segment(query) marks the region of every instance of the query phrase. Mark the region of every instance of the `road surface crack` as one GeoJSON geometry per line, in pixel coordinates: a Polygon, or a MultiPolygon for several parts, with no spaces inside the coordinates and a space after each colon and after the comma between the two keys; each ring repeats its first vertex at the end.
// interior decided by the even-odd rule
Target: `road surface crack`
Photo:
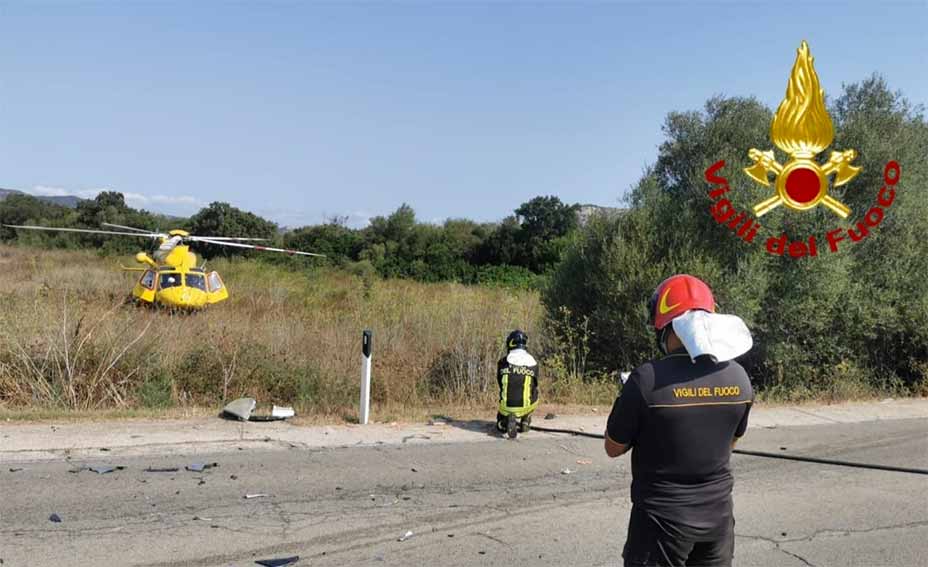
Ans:
{"type": "Polygon", "coordinates": [[[782,548],[778,543],[776,546],[777,550],[785,554],[795,558],[802,562],[805,565],[809,567],[818,567],[803,557],[795,553],[782,548]]]}

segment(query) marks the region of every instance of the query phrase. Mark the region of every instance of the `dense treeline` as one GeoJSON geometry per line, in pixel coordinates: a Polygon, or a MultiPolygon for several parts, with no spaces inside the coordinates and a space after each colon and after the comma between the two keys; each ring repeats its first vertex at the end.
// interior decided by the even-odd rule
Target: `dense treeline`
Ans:
{"type": "Polygon", "coordinates": [[[747,211],[772,193],[744,176],[748,148],[770,149],[771,110],[754,98],[712,98],[702,111],[669,113],[664,126],[665,138],[654,166],[644,175],[628,197],[629,210],[622,216],[592,222],[579,233],[543,297],[548,308],[570,314],[572,329],[586,328],[590,339],[589,366],[604,371],[625,370],[654,354],[654,336],[647,328],[644,301],[660,281],[673,273],[688,272],[708,281],[723,312],[740,315],[754,332],[755,346],[743,362],[762,387],[782,397],[838,399],[889,391],[928,393],[928,145],[928,128],[923,111],[875,77],[846,87],[828,106],[835,130],[833,150],[856,149],[862,173],[849,184],[829,191],[853,210],[846,221],[821,207],[801,213],[781,207],[762,218],[763,232],[752,245],[713,218],[705,170],[722,158],[731,190],[725,195],[738,211],[747,211]],[[864,220],[884,183],[884,166],[893,159],[900,163],[902,172],[891,205],[883,207],[883,220],[857,243],[845,232],[864,220]],[[767,253],[766,239],[784,235],[792,242],[817,238],[817,256],[797,258],[767,253]],[[838,229],[837,253],[830,250],[827,233],[838,229]]]}
{"type": "MultiPolygon", "coordinates": [[[[196,235],[259,237],[279,246],[325,254],[324,260],[262,255],[264,261],[310,266],[328,265],[388,277],[407,277],[427,282],[454,281],[465,283],[495,283],[518,287],[537,287],[546,273],[553,269],[578,223],[577,205],[566,205],[556,197],[537,197],[523,204],[500,223],[479,223],[464,219],[450,219],[439,225],[417,222],[413,208],[405,203],[390,215],[374,217],[366,228],[358,229],[347,227],[343,219],[334,219],[325,224],[281,232],[275,223],[222,202],[214,202],[188,219],[171,218],[127,207],[122,194],[115,192],[102,192],[95,199],[81,201],[74,210],[24,195],[12,195],[0,203],[0,224],[34,224],[58,227],[97,229],[108,223],[155,230],[185,229],[196,235]]],[[[144,239],[90,234],[18,231],[3,227],[0,238],[45,247],[68,248],[91,247],[106,253],[130,253],[145,247],[144,239]]],[[[245,251],[235,248],[201,245],[196,250],[206,258],[246,255],[245,251]]]]}

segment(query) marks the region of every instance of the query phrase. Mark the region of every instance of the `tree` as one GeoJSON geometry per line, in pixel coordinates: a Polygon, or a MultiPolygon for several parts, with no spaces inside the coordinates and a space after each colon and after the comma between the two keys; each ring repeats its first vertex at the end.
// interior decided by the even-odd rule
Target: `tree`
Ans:
{"type": "Polygon", "coordinates": [[[303,227],[285,234],[283,238],[284,248],[294,249],[326,255],[326,263],[336,265],[343,265],[359,259],[359,254],[363,246],[363,238],[360,233],[341,224],[331,222],[327,224],[303,227]]]}
{"type": "Polygon", "coordinates": [[[928,280],[912,275],[928,273],[926,186],[928,179],[928,127],[921,112],[875,77],[847,87],[831,105],[836,149],[856,148],[863,171],[853,182],[829,192],[852,207],[855,215],[843,222],[827,210],[799,212],[780,209],[763,217],[764,237],[786,235],[790,241],[818,235],[819,256],[801,259],[767,254],[763,242],[750,246],[717,223],[709,213],[710,201],[704,170],[722,158],[732,190],[725,195],[740,212],[769,197],[769,190],[742,178],[741,169],[749,165],[747,148],[772,148],[768,136],[772,111],[753,98],[712,98],[701,111],[669,113],[664,126],[665,138],[653,167],[646,172],[627,199],[629,212],[613,219],[599,218],[585,227],[571,245],[543,298],[552,315],[565,306],[577,320],[586,319],[592,332],[591,363],[605,371],[628,370],[653,354],[654,336],[646,330],[645,302],[656,285],[670,274],[686,272],[708,281],[723,312],[740,315],[752,330],[756,347],[742,360],[761,387],[803,397],[843,397],[901,384],[928,384],[928,280]],[[903,173],[895,203],[872,237],[831,254],[824,236],[830,230],[853,227],[873,204],[882,182],[883,165],[892,158],[901,162],[903,173]]]}
{"type": "MultiPolygon", "coordinates": [[[[188,222],[189,231],[193,234],[201,236],[235,236],[239,237],[273,239],[277,232],[277,225],[250,212],[244,211],[223,202],[213,202],[190,218],[188,222]]],[[[197,248],[206,257],[239,255],[244,253],[244,249],[225,246],[210,246],[197,248]]]]}
{"type": "Polygon", "coordinates": [[[520,225],[517,241],[519,245],[518,263],[537,273],[545,272],[559,261],[566,242],[563,238],[576,229],[578,223],[577,212],[579,205],[565,205],[557,196],[538,196],[521,205],[515,212],[520,225]]]}
{"type": "Polygon", "coordinates": [[[15,229],[9,228],[2,225],[18,225],[29,224],[59,226],[68,226],[68,221],[73,215],[73,211],[65,207],[44,201],[25,194],[12,193],[0,202],[0,240],[13,240],[23,236],[33,243],[45,243],[49,246],[55,237],[55,233],[31,233],[31,236],[26,236],[25,231],[19,232],[15,229]]]}

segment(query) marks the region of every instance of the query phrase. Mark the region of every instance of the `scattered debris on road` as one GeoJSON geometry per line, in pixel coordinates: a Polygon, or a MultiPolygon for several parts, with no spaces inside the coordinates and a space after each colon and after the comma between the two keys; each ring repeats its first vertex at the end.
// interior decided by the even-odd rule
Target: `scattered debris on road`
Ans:
{"type": "Polygon", "coordinates": [[[9,472],[13,473],[23,471],[21,470],[25,470],[21,467],[11,467],[10,469],[9,467],[9,472]]]}
{"type": "Polygon", "coordinates": [[[215,462],[211,463],[194,463],[189,465],[185,467],[186,470],[194,472],[201,472],[207,469],[219,467],[219,464],[215,462]]]}
{"type": "Polygon", "coordinates": [[[149,467],[145,469],[144,468],[144,472],[156,473],[175,472],[179,472],[179,467],[149,467]]]}
{"type": "Polygon", "coordinates": [[[547,413],[544,418],[546,420],[552,420],[556,418],[557,417],[556,414],[552,413],[547,413]]]}
{"type": "Polygon", "coordinates": [[[56,513],[52,513],[49,517],[49,521],[50,521],[54,523],[60,523],[62,522],[62,518],[56,513]]]}
{"type": "Polygon", "coordinates": [[[273,405],[270,412],[255,415],[254,411],[257,405],[257,401],[252,398],[240,398],[231,402],[224,407],[221,416],[228,419],[233,419],[241,421],[273,421],[284,420],[295,416],[294,408],[287,406],[279,406],[273,405]]]}
{"type": "Polygon", "coordinates": [[[581,465],[588,465],[592,464],[592,460],[588,459],[578,459],[576,462],[581,465]]]}
{"type": "Polygon", "coordinates": [[[256,560],[255,563],[262,566],[267,567],[280,567],[294,564],[299,560],[299,556],[292,556],[292,557],[269,559],[256,560]]]}
{"type": "Polygon", "coordinates": [[[562,476],[563,475],[568,475],[572,473],[572,471],[568,468],[566,468],[561,471],[562,476]]]}
{"type": "Polygon", "coordinates": [[[87,470],[100,474],[104,474],[112,472],[116,470],[125,470],[127,467],[120,465],[116,466],[108,465],[98,465],[94,466],[84,465],[79,465],[68,470],[69,473],[76,474],[81,472],[87,470]]]}
{"type": "Polygon", "coordinates": [[[253,412],[257,402],[252,398],[240,398],[231,402],[224,407],[222,415],[227,418],[233,418],[242,421],[247,421],[253,412]]]}
{"type": "Polygon", "coordinates": [[[256,493],[254,494],[247,494],[243,497],[246,499],[250,499],[268,497],[271,495],[264,493],[256,493]]]}
{"type": "Polygon", "coordinates": [[[398,539],[399,542],[403,542],[407,540],[413,536],[414,535],[412,531],[407,531],[404,535],[399,538],[398,539]]]}
{"type": "Polygon", "coordinates": [[[88,467],[90,471],[95,472],[98,474],[104,474],[112,472],[116,470],[123,470],[127,467],[123,466],[116,466],[102,465],[100,466],[96,466],[88,467]]]}

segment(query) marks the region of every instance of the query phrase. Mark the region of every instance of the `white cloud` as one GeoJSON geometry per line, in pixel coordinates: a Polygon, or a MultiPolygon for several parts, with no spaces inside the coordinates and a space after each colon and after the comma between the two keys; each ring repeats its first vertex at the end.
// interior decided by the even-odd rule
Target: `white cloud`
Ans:
{"type": "MultiPolygon", "coordinates": [[[[202,208],[206,203],[192,196],[184,195],[179,196],[158,194],[150,195],[128,192],[122,192],[128,205],[137,208],[155,205],[162,205],[177,208],[202,208]]],[[[70,190],[60,187],[37,185],[32,188],[31,193],[42,196],[72,196],[87,199],[93,199],[101,192],[111,190],[107,189],[70,190]]]]}
{"type": "Polygon", "coordinates": [[[186,195],[175,196],[167,195],[148,195],[136,193],[123,193],[125,199],[130,206],[146,206],[151,204],[170,205],[198,207],[206,206],[206,203],[194,197],[186,195]]]}
{"type": "Polygon", "coordinates": [[[87,199],[91,199],[105,189],[73,190],[69,190],[59,187],[37,185],[32,188],[31,193],[36,195],[45,196],[52,196],[56,197],[65,196],[72,196],[87,199]]]}

